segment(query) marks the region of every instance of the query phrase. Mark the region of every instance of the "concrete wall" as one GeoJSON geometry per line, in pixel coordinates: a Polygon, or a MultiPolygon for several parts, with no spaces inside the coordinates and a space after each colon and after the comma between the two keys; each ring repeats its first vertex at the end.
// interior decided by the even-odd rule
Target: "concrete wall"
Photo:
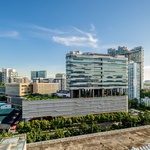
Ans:
{"type": "Polygon", "coordinates": [[[76,116],[82,116],[88,114],[95,114],[109,112],[114,112],[123,111],[127,112],[128,110],[128,96],[114,96],[112,97],[85,98],[79,98],[65,99],[45,100],[41,100],[29,101],[23,100],[22,103],[22,117],[25,118],[39,117],[48,116],[63,116],[67,117],[76,116]]]}

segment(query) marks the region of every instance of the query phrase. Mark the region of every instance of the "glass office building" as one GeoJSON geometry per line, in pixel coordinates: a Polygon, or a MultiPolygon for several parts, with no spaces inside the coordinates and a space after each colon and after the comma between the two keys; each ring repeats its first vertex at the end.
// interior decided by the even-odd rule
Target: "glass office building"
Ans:
{"type": "Polygon", "coordinates": [[[35,78],[47,78],[47,71],[46,70],[43,70],[39,71],[31,71],[31,80],[33,80],[35,78]]]}
{"type": "Polygon", "coordinates": [[[128,87],[128,59],[123,56],[119,56],[113,57],[106,54],[88,53],[83,53],[79,51],[74,51],[76,52],[71,52],[66,55],[66,71],[67,89],[72,90],[79,90],[83,91],[83,89],[86,90],[90,90],[97,95],[102,95],[106,94],[103,92],[110,93],[114,93],[113,91],[117,92],[121,91],[125,92],[125,91],[128,87]]]}

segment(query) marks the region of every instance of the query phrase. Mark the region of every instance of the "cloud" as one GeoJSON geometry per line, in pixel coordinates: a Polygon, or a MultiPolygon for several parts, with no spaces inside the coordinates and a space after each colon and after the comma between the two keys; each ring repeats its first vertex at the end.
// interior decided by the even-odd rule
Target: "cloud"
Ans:
{"type": "Polygon", "coordinates": [[[7,38],[17,38],[19,36],[19,32],[15,31],[9,31],[11,32],[0,33],[0,37],[7,38]]]}
{"type": "Polygon", "coordinates": [[[60,43],[66,46],[90,46],[95,47],[95,45],[91,43],[89,43],[89,39],[88,39],[84,37],[74,36],[69,36],[71,37],[67,36],[69,37],[53,37],[53,41],[59,43],[60,43]]]}
{"type": "Polygon", "coordinates": [[[33,30],[29,32],[30,36],[35,37],[33,38],[38,38],[46,40],[51,40],[55,43],[61,44],[65,46],[69,46],[86,47],[97,48],[99,44],[99,40],[96,35],[95,32],[95,28],[93,24],[91,24],[91,28],[90,30],[86,32],[75,27],[72,27],[66,30],[62,30],[56,29],[47,28],[40,26],[36,25],[32,25],[28,26],[33,30]]]}
{"type": "Polygon", "coordinates": [[[95,26],[92,24],[91,23],[91,27],[90,31],[94,31],[95,30],[95,26]]]}
{"type": "Polygon", "coordinates": [[[64,34],[64,32],[56,29],[51,29],[43,27],[33,25],[32,27],[39,30],[52,33],[55,34],[64,34]]]}
{"type": "Polygon", "coordinates": [[[150,66],[144,66],[144,69],[150,69],[150,66]]]}
{"type": "Polygon", "coordinates": [[[150,75],[149,77],[150,71],[150,66],[144,66],[144,80],[150,80],[150,75]]]}
{"type": "Polygon", "coordinates": [[[71,34],[70,35],[54,36],[52,38],[53,41],[64,45],[67,46],[75,46],[88,47],[97,48],[98,46],[99,40],[94,33],[91,33],[83,31],[75,27],[73,27],[74,31],[69,33],[71,34]]]}

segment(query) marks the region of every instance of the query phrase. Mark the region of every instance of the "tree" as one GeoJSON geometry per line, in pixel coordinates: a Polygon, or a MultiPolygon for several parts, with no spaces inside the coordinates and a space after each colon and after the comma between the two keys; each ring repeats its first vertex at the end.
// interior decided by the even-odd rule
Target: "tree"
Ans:
{"type": "Polygon", "coordinates": [[[101,127],[100,126],[93,123],[91,126],[91,133],[101,132],[99,131],[101,131],[101,127]]]}
{"type": "Polygon", "coordinates": [[[145,102],[141,102],[139,106],[142,110],[146,110],[147,107],[145,102]]]}
{"type": "Polygon", "coordinates": [[[36,142],[43,141],[42,133],[43,132],[40,131],[36,132],[36,142]]]}
{"type": "Polygon", "coordinates": [[[51,128],[50,127],[50,122],[47,120],[42,120],[41,123],[41,129],[44,130],[51,128]]]}
{"type": "Polygon", "coordinates": [[[56,129],[55,132],[54,137],[57,138],[64,138],[65,137],[64,133],[62,129],[56,129]]]}
{"type": "Polygon", "coordinates": [[[5,129],[2,134],[3,137],[8,137],[9,136],[7,131],[5,129]]]}
{"type": "Polygon", "coordinates": [[[84,134],[90,133],[89,132],[89,128],[88,123],[87,125],[84,121],[83,124],[82,122],[79,128],[83,133],[84,134]]]}
{"type": "Polygon", "coordinates": [[[5,83],[4,82],[0,82],[0,86],[5,86],[5,83]]]}
{"type": "Polygon", "coordinates": [[[35,129],[39,129],[41,126],[41,124],[39,120],[33,120],[31,123],[31,127],[35,129]]]}
{"type": "Polygon", "coordinates": [[[25,132],[23,133],[30,132],[32,128],[30,122],[26,122],[24,125],[23,130],[24,128],[23,132],[25,132]]]}
{"type": "Polygon", "coordinates": [[[122,121],[122,126],[126,128],[131,127],[132,127],[132,120],[131,116],[124,116],[121,121],[122,121]]]}
{"type": "Polygon", "coordinates": [[[73,136],[80,135],[84,133],[80,133],[80,130],[73,127],[69,127],[68,130],[71,134],[73,136]]]}
{"type": "Polygon", "coordinates": [[[131,108],[132,106],[132,100],[128,99],[128,108],[131,108]]]}
{"type": "Polygon", "coordinates": [[[24,122],[20,122],[17,126],[16,129],[19,133],[24,133],[24,122]]]}
{"type": "Polygon", "coordinates": [[[130,108],[134,108],[134,109],[138,108],[138,100],[139,99],[135,98],[134,99],[129,101],[129,104],[130,108]]]}
{"type": "Polygon", "coordinates": [[[88,114],[90,115],[86,115],[85,117],[85,121],[87,122],[91,122],[90,123],[94,121],[95,118],[94,115],[88,114]]]}
{"type": "Polygon", "coordinates": [[[66,133],[65,131],[65,137],[70,137],[72,135],[70,131],[68,129],[66,133]]]}
{"type": "Polygon", "coordinates": [[[70,118],[65,118],[65,126],[67,127],[71,127],[72,125],[72,119],[70,118]]]}
{"type": "Polygon", "coordinates": [[[140,122],[139,120],[140,125],[149,125],[150,123],[150,113],[147,111],[146,110],[143,114],[143,112],[139,112],[138,117],[139,115],[140,122]]]}
{"type": "Polygon", "coordinates": [[[36,141],[36,136],[34,132],[28,132],[27,135],[27,143],[32,143],[36,141]]]}
{"type": "Polygon", "coordinates": [[[50,140],[50,135],[48,134],[44,134],[42,137],[42,141],[49,140],[50,140]]]}
{"type": "Polygon", "coordinates": [[[142,98],[149,97],[150,99],[150,91],[148,91],[143,89],[141,90],[140,91],[140,98],[142,98]]]}

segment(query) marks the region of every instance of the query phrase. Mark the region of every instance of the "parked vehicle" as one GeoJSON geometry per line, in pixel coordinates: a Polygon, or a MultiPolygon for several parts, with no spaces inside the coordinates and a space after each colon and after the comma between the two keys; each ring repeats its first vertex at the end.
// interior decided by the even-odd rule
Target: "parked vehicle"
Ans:
{"type": "Polygon", "coordinates": [[[12,126],[11,125],[10,130],[16,130],[16,125],[12,126]]]}
{"type": "Polygon", "coordinates": [[[69,98],[70,96],[70,92],[68,91],[58,91],[56,94],[56,96],[65,98],[69,98]]]}
{"type": "Polygon", "coordinates": [[[18,121],[17,121],[13,124],[16,125],[20,122],[18,121]]]}

